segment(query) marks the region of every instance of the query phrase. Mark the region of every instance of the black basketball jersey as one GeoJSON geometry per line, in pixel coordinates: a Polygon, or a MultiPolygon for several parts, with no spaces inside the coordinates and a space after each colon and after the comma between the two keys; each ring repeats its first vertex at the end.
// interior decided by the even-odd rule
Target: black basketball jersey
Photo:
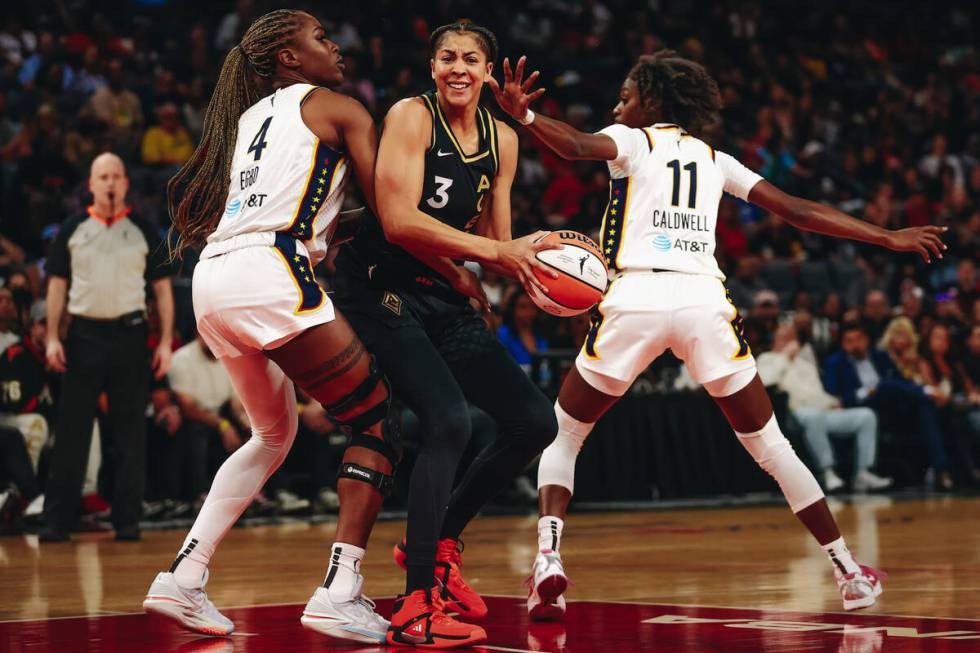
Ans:
{"type": "Polygon", "coordinates": [[[474,228],[497,171],[499,160],[496,125],[488,110],[482,107],[477,108],[477,126],[480,138],[477,151],[469,155],[463,151],[438,103],[436,90],[420,96],[425,103],[432,117],[432,130],[431,145],[425,156],[425,168],[422,198],[418,206],[419,210],[451,226],[467,232],[474,228]]]}
{"type": "MultiPolygon", "coordinates": [[[[475,228],[498,169],[499,155],[497,129],[493,118],[487,109],[478,106],[476,119],[480,137],[476,152],[468,154],[463,151],[438,103],[436,90],[420,95],[432,118],[431,144],[425,154],[423,192],[417,209],[456,229],[470,232],[475,228]]],[[[466,299],[454,291],[443,277],[402,248],[387,241],[375,216],[364,214],[364,226],[338,259],[338,269],[347,274],[353,266],[368,274],[372,279],[389,287],[435,293],[462,301],[466,299]]]]}

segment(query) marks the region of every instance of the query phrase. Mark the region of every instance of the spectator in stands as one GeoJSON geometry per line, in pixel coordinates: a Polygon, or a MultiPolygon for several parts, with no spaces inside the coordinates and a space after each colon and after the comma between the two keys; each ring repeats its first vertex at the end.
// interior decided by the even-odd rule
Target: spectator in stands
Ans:
{"type": "Polygon", "coordinates": [[[854,437],[855,457],[852,489],[857,492],[883,489],[892,485],[892,479],[880,477],[871,471],[876,455],[878,432],[877,418],[873,410],[867,407],[842,407],[841,401],[824,390],[814,351],[809,344],[800,345],[795,324],[784,324],[777,330],[772,351],[761,354],[757,360],[761,378],[766,385],[775,385],[788,394],[790,410],[803,427],[806,442],[821,472],[821,478],[827,492],[834,492],[843,488],[845,483],[836,472],[834,451],[829,436],[854,437]]]}
{"type": "Polygon", "coordinates": [[[892,317],[892,313],[889,301],[887,295],[882,290],[871,290],[866,294],[862,310],[862,317],[869,331],[871,337],[873,341],[878,341],[882,336],[892,317]]]}
{"type": "Polygon", "coordinates": [[[253,0],[237,0],[235,11],[227,13],[222,19],[217,29],[214,45],[216,50],[220,52],[227,52],[237,43],[254,18],[254,5],[253,0]]]}
{"type": "MultiPolygon", "coordinates": [[[[313,458],[312,473],[314,489],[314,512],[337,512],[340,504],[336,488],[336,477],[347,443],[347,437],[328,417],[322,405],[306,396],[302,396],[298,406],[300,412],[297,442],[301,447],[294,447],[293,452],[301,448],[304,439],[312,437],[313,458]]],[[[290,463],[287,457],[286,465],[290,463]]]]}
{"type": "Polygon", "coordinates": [[[193,153],[194,147],[189,132],[180,124],[178,109],[174,103],[168,102],[157,108],[156,112],[159,123],[149,128],[143,138],[142,145],[142,160],[147,165],[172,167],[182,165],[193,153]]]}
{"type": "MultiPolygon", "coordinates": [[[[176,450],[172,457],[181,464],[170,465],[174,473],[179,474],[182,467],[190,469],[189,488],[181,494],[185,496],[198,496],[209,488],[211,476],[208,466],[209,451],[218,453],[215,457],[222,460],[243,445],[251,431],[246,413],[234,390],[226,370],[198,336],[192,341],[175,352],[169,378],[175,401],[182,411],[183,427],[177,435],[176,450]]],[[[255,502],[266,513],[279,508],[275,503],[261,493],[255,502]]],[[[288,492],[287,503],[293,503],[294,495],[288,492]]],[[[174,481],[170,487],[179,486],[174,481]]]]}
{"type": "MultiPolygon", "coordinates": [[[[967,316],[971,313],[975,301],[980,298],[980,291],[978,291],[978,278],[975,261],[970,258],[961,260],[957,266],[956,273],[955,296],[961,315],[967,316]]],[[[980,232],[975,235],[980,237],[980,232]]],[[[980,170],[980,164],[976,167],[980,170]]]]}
{"type": "Polygon", "coordinates": [[[840,342],[841,350],[827,358],[824,365],[824,379],[827,391],[839,398],[844,407],[866,406],[875,410],[880,422],[887,427],[899,429],[913,425],[927,446],[931,465],[926,474],[927,483],[936,485],[946,491],[953,487],[935,405],[925,393],[923,387],[905,378],[886,353],[878,349],[871,349],[868,331],[861,323],[851,322],[842,326],[840,342]]]}
{"type": "MultiPolygon", "coordinates": [[[[143,518],[165,520],[188,516],[193,510],[193,502],[199,498],[192,487],[192,480],[199,469],[194,465],[193,454],[187,455],[187,449],[193,449],[194,443],[189,443],[178,435],[184,420],[181,411],[174,399],[166,377],[154,381],[150,393],[149,412],[147,423],[147,448],[148,456],[146,496],[143,505],[143,518]],[[181,480],[187,478],[188,482],[182,485],[181,480]]],[[[202,457],[206,469],[207,451],[205,445],[202,457]]]]}
{"type": "Polygon", "coordinates": [[[974,480],[976,468],[971,449],[978,434],[969,417],[972,406],[969,394],[970,388],[964,365],[951,359],[951,339],[949,327],[941,323],[933,325],[927,335],[921,364],[922,376],[928,390],[940,413],[941,423],[945,431],[952,434],[957,454],[957,468],[962,467],[964,475],[971,484],[974,480]]]}
{"type": "Polygon", "coordinates": [[[748,255],[738,259],[736,264],[734,277],[729,278],[726,283],[733,303],[740,309],[750,309],[753,305],[753,300],[757,293],[766,288],[759,276],[762,261],[756,256],[748,255]]]}
{"type": "Polygon", "coordinates": [[[530,374],[532,366],[532,358],[535,353],[547,351],[549,342],[541,335],[537,325],[538,319],[541,314],[527,294],[523,292],[517,292],[511,296],[503,313],[503,323],[497,331],[498,338],[511,355],[526,373],[530,374]]]}
{"type": "Polygon", "coordinates": [[[967,391],[967,419],[973,439],[970,445],[970,454],[967,461],[972,468],[973,482],[980,485],[980,465],[977,465],[973,452],[980,443],[980,321],[973,324],[966,340],[965,354],[962,363],[962,368],[967,391]]]}
{"type": "Polygon", "coordinates": [[[183,463],[192,469],[191,484],[199,493],[206,491],[209,483],[207,454],[209,442],[217,438],[227,455],[238,449],[244,442],[243,432],[247,426],[234,417],[238,412],[231,410],[234,397],[234,391],[226,371],[200,338],[195,339],[175,352],[168,378],[175,399],[183,414],[184,436],[188,441],[187,454],[190,458],[189,462],[183,463]]]}
{"type": "Polygon", "coordinates": [[[948,142],[946,135],[940,132],[933,136],[930,152],[919,161],[918,170],[926,177],[932,179],[939,179],[945,167],[949,167],[955,176],[955,183],[962,186],[965,182],[962,164],[956,156],[949,153],[948,142]]]}
{"type": "Polygon", "coordinates": [[[19,341],[20,335],[18,331],[18,310],[15,302],[13,293],[9,287],[0,287],[0,352],[4,351],[7,347],[19,341]]]}
{"type": "Polygon", "coordinates": [[[125,202],[129,185],[123,163],[116,154],[105,153],[94,160],[88,185],[94,201],[85,215],[67,219],[59,232],[47,262],[49,278],[47,300],[48,321],[46,357],[53,371],[65,372],[55,446],[52,455],[41,534],[41,541],[65,541],[74,526],[99,394],[105,389],[108,394],[110,428],[116,443],[115,495],[112,502],[112,519],[118,540],[139,540],[139,522],[145,475],[145,409],[148,398],[150,371],[145,364],[133,364],[151,358],[147,348],[146,287],[151,284],[160,316],[163,336],[151,359],[158,378],[169,371],[173,320],[173,299],[166,253],[155,230],[131,214],[125,202]],[[58,335],[66,300],[72,320],[68,333],[67,355],[58,335]]]}
{"type": "Polygon", "coordinates": [[[108,83],[97,91],[90,99],[89,108],[97,120],[104,125],[113,149],[127,158],[133,157],[138,151],[144,118],[143,108],[139,98],[135,93],[125,87],[125,71],[121,59],[112,59],[108,66],[108,83]]]}
{"type": "Polygon", "coordinates": [[[778,327],[779,317],[779,297],[773,290],[764,289],[755,293],[752,303],[752,308],[744,323],[745,336],[752,350],[758,354],[768,350],[772,347],[773,335],[778,327]]]}
{"type": "Polygon", "coordinates": [[[38,484],[24,440],[20,432],[15,429],[7,427],[0,427],[0,536],[19,532],[20,518],[24,511],[40,494],[38,484]]]}
{"type": "Polygon", "coordinates": [[[881,349],[887,354],[903,378],[920,385],[924,383],[922,372],[923,363],[919,351],[919,336],[913,323],[905,317],[896,317],[890,321],[879,342],[881,349]]]}

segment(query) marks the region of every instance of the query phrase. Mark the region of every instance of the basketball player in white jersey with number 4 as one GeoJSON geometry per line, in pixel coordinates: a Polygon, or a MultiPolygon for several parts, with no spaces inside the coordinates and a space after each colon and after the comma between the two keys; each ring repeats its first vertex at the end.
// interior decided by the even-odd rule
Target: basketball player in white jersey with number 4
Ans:
{"type": "Polygon", "coordinates": [[[639,373],[669,347],[716,401],[747,451],[778,483],[791,508],[830,557],[845,610],[871,606],[881,591],[880,572],[854,561],[827,506],[821,488],[780,431],[734,307],[727,299],[721,272],[714,257],[717,210],[723,191],[758,205],[803,230],[864,241],[899,251],[918,252],[926,261],[943,255],[942,228],[931,226],[889,231],[850,217],[830,207],[785,194],[727,154],[717,151],[694,135],[716,120],[721,103],[718,87],[702,66],[666,50],[639,59],[624,81],[614,113],[616,123],[595,134],[582,133],[560,121],[534,114],[527,106],[545,91],[531,91],[538,72],[523,80],[525,57],[520,58],[513,73],[504,59],[504,86],[490,80],[499,106],[563,158],[607,161],[611,178],[610,200],[603,221],[601,242],[612,280],[595,314],[585,344],[562,387],[555,407],[560,433],[542,455],[539,470],[539,553],[535,561],[528,606],[532,619],[559,618],[565,612],[564,590],[567,584],[559,552],[561,530],[573,489],[575,459],[595,422],[624,394],[639,373]]]}

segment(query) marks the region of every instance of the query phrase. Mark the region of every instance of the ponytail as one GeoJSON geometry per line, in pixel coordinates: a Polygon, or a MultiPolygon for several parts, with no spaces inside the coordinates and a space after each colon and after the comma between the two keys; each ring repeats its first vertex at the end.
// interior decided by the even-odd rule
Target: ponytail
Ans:
{"type": "Polygon", "coordinates": [[[172,222],[172,231],[178,234],[176,246],[171,248],[171,258],[177,258],[185,247],[203,245],[220,220],[225,202],[238,131],[238,122],[241,115],[262,97],[255,78],[271,79],[275,71],[277,51],[287,45],[296,27],[295,10],[276,10],[257,19],[248,29],[242,39],[226,56],[205,114],[201,140],[192,156],[167,184],[168,208],[172,222]]]}

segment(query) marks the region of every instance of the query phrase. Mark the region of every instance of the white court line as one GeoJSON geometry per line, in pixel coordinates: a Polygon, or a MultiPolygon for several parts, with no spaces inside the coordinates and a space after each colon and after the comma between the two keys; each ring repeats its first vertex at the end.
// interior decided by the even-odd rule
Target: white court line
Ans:
{"type": "MultiPolygon", "coordinates": [[[[72,615],[52,617],[34,617],[28,618],[0,620],[0,624],[25,622],[91,618],[125,616],[134,616],[147,614],[143,611],[127,612],[121,612],[105,610],[87,614],[72,615]]],[[[303,606],[306,604],[299,602],[280,602],[276,603],[268,603],[252,604],[232,606],[220,606],[220,610],[244,609],[274,607],[293,606],[303,606]]],[[[383,597],[376,597],[380,600],[395,599],[395,596],[385,596],[383,597]]]]}
{"type": "MultiPolygon", "coordinates": [[[[849,616],[888,617],[915,619],[948,620],[975,622],[980,622],[978,618],[914,615],[904,615],[900,614],[834,611],[821,611],[794,609],[749,607],[743,606],[727,606],[700,604],[672,603],[597,599],[582,598],[578,599],[566,599],[566,603],[605,603],[629,605],[651,606],[658,605],[673,607],[720,609],[737,610],[751,610],[765,612],[775,612],[818,615],[829,614],[849,616]]],[[[482,594],[490,597],[523,599],[525,597],[514,595],[482,594]]]]}

